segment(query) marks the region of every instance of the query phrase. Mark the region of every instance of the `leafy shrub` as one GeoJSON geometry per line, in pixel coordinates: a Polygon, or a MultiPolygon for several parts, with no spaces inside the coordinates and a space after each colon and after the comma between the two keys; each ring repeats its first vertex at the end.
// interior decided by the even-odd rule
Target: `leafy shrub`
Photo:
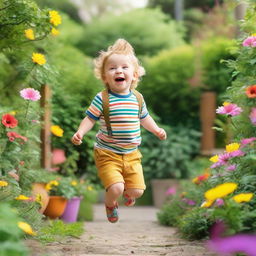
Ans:
{"type": "Polygon", "coordinates": [[[198,123],[199,117],[198,118],[199,106],[199,90],[190,86],[189,79],[193,77],[194,73],[194,65],[195,57],[193,48],[189,46],[184,46],[169,50],[165,50],[153,57],[148,59],[145,66],[146,70],[146,75],[138,89],[143,93],[148,106],[160,117],[162,122],[174,125],[181,123],[188,123],[192,120],[198,123]]]}
{"type": "Polygon", "coordinates": [[[178,224],[179,229],[182,234],[182,236],[188,239],[201,239],[206,237],[209,236],[209,229],[212,225],[213,223],[210,219],[206,209],[204,208],[193,208],[181,217],[178,224]]]}
{"type": "Polygon", "coordinates": [[[178,28],[177,24],[173,21],[172,21],[158,9],[153,10],[147,9],[136,9],[121,15],[110,15],[101,17],[85,27],[85,31],[79,44],[78,45],[81,50],[83,50],[86,55],[92,56],[96,56],[99,51],[106,48],[119,38],[124,38],[130,42],[135,49],[137,55],[152,55],[165,48],[172,48],[183,44],[182,35],[178,28]]]}
{"type": "Polygon", "coordinates": [[[147,180],[153,179],[170,178],[187,178],[190,176],[189,169],[189,164],[192,158],[198,153],[199,149],[199,141],[200,133],[197,131],[189,128],[181,127],[172,128],[166,127],[167,135],[168,133],[167,140],[161,141],[152,134],[148,132],[143,131],[143,140],[141,148],[142,153],[143,157],[142,159],[145,178],[147,180]]]}

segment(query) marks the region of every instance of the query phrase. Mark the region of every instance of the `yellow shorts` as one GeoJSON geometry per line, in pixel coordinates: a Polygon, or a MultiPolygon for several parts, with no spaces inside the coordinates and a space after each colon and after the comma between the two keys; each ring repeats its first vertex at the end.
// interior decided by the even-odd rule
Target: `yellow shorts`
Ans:
{"type": "Polygon", "coordinates": [[[103,185],[106,189],[110,186],[116,183],[124,183],[126,189],[129,188],[145,189],[146,188],[144,180],[142,167],[141,162],[141,158],[142,156],[139,150],[126,154],[117,154],[111,151],[103,149],[95,148],[94,151],[94,157],[96,166],[98,170],[98,175],[101,180],[103,185]]]}

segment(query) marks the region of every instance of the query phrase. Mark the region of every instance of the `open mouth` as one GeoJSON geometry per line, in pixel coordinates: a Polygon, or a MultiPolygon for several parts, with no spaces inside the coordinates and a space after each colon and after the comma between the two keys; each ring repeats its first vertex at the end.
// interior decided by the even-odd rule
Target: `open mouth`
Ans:
{"type": "Polygon", "coordinates": [[[116,82],[121,82],[125,80],[124,78],[120,77],[116,78],[115,79],[116,82]]]}

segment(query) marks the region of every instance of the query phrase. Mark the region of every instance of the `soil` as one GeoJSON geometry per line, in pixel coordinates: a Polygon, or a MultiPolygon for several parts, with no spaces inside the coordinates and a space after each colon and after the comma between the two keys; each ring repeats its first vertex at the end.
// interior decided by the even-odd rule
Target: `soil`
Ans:
{"type": "Polygon", "coordinates": [[[85,222],[85,232],[79,239],[69,238],[62,241],[49,244],[43,246],[35,240],[27,240],[27,244],[31,251],[30,256],[103,256],[109,255],[114,256],[128,255],[147,256],[153,255],[158,256],[213,256],[216,255],[206,250],[203,242],[187,241],[180,238],[176,229],[159,225],[156,218],[157,208],[145,206],[139,206],[129,207],[121,206],[119,209],[120,220],[116,223],[109,223],[106,219],[104,205],[94,205],[94,222],[85,222]]]}

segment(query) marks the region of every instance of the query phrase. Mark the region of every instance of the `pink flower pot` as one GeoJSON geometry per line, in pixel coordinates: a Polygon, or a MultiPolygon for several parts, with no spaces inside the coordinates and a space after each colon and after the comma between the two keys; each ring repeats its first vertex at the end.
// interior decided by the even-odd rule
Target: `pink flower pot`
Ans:
{"type": "Polygon", "coordinates": [[[82,197],[75,197],[70,199],[69,198],[67,205],[63,214],[61,217],[62,220],[69,223],[75,222],[77,221],[78,211],[79,213],[80,204],[82,197]]]}

